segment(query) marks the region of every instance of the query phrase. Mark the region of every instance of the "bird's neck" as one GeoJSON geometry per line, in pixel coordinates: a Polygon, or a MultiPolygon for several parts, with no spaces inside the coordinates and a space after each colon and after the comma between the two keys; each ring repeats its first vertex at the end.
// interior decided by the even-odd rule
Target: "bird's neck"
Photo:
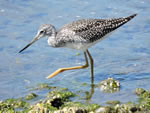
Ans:
{"type": "Polygon", "coordinates": [[[50,36],[56,37],[57,33],[57,31],[55,27],[52,29],[52,35],[50,36]]]}
{"type": "Polygon", "coordinates": [[[55,37],[56,37],[57,31],[55,27],[56,26],[51,25],[51,27],[52,27],[50,31],[49,30],[47,34],[49,38],[50,37],[52,37],[50,36],[55,37]]]}
{"type": "Polygon", "coordinates": [[[56,38],[57,32],[55,28],[55,26],[52,30],[52,34],[49,36],[48,37],[48,45],[53,46],[51,47],[56,47],[57,46],[57,42],[56,38]]]}

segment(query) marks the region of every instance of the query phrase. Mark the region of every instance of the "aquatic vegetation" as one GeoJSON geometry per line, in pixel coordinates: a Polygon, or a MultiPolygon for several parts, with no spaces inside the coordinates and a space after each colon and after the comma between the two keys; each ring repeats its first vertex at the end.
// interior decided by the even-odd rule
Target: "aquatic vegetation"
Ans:
{"type": "Polygon", "coordinates": [[[146,90],[145,90],[142,88],[136,88],[135,92],[139,97],[139,103],[142,107],[146,109],[150,109],[150,91],[146,90]]]}
{"type": "Polygon", "coordinates": [[[3,103],[9,106],[10,104],[10,106],[14,106],[14,108],[27,108],[29,104],[21,98],[15,99],[11,98],[9,99],[8,99],[2,102],[3,103]]]}
{"type": "Polygon", "coordinates": [[[139,96],[146,92],[143,88],[136,88],[135,93],[139,96]]]}
{"type": "Polygon", "coordinates": [[[113,106],[121,103],[119,102],[121,101],[116,100],[112,100],[114,101],[107,101],[106,103],[113,106]]]}
{"type": "Polygon", "coordinates": [[[78,52],[77,51],[76,56],[79,56],[81,54],[78,52]]]}
{"type": "Polygon", "coordinates": [[[88,86],[88,83],[82,83],[82,86],[88,86]]]}
{"type": "MultiPolygon", "coordinates": [[[[139,102],[137,103],[130,102],[126,103],[121,103],[120,101],[116,100],[107,101],[106,104],[109,104],[106,106],[102,106],[98,104],[85,102],[79,102],[73,101],[74,96],[75,97],[79,97],[74,93],[68,90],[68,88],[64,88],[56,87],[54,89],[50,89],[50,91],[45,98],[33,104],[30,104],[28,100],[32,99],[37,97],[37,94],[33,93],[31,93],[26,96],[22,98],[14,99],[11,98],[4,101],[0,101],[0,113],[96,113],[94,112],[99,113],[146,113],[150,112],[150,92],[144,89],[140,88],[136,88],[135,92],[139,98],[139,102]]],[[[110,85],[111,84],[114,82],[117,84],[115,80],[111,78],[112,79],[109,78],[107,82],[108,83],[110,83],[108,85],[112,86],[119,87],[119,85],[110,85]]],[[[48,88],[47,84],[43,86],[43,88],[48,88]]],[[[42,88],[39,88],[39,90],[42,90],[42,88]]]]}
{"type": "Polygon", "coordinates": [[[106,103],[111,105],[110,106],[106,106],[98,108],[96,111],[96,112],[109,113],[149,113],[150,111],[150,92],[146,90],[145,90],[142,88],[136,88],[135,92],[139,98],[139,102],[137,103],[130,102],[122,104],[121,105],[119,101],[109,101],[106,103]]]}
{"type": "Polygon", "coordinates": [[[89,112],[85,109],[77,107],[64,107],[63,109],[55,111],[54,113],[87,113],[89,112]]]}
{"type": "Polygon", "coordinates": [[[39,102],[31,106],[30,107],[28,113],[44,113],[55,112],[53,111],[57,110],[57,108],[50,105],[51,104],[40,102],[39,102]]]}
{"type": "Polygon", "coordinates": [[[123,105],[117,106],[115,107],[116,111],[120,112],[124,112],[131,113],[129,112],[133,113],[143,110],[139,107],[140,106],[136,104],[131,102],[132,103],[121,104],[123,105]]]}
{"type": "Polygon", "coordinates": [[[94,111],[101,106],[97,104],[84,103],[78,102],[68,102],[64,104],[63,107],[73,107],[81,109],[83,109],[89,112],[90,111],[94,111]]]}
{"type": "Polygon", "coordinates": [[[14,112],[18,110],[16,109],[21,109],[20,112],[22,111],[26,111],[28,109],[29,105],[29,103],[25,101],[21,98],[15,99],[12,98],[8,99],[4,100],[6,101],[1,101],[0,104],[0,113],[8,113],[6,112],[14,113],[14,112]]]}
{"type": "Polygon", "coordinates": [[[47,96],[47,97],[60,98],[64,101],[67,101],[70,97],[74,97],[76,95],[70,91],[54,91],[56,90],[49,92],[47,96]]]}
{"type": "Polygon", "coordinates": [[[77,102],[73,102],[69,99],[76,96],[76,94],[75,94],[70,91],[67,90],[69,89],[63,88],[62,89],[58,88],[57,90],[57,88],[54,90],[49,92],[47,96],[43,101],[39,102],[36,104],[31,106],[30,109],[29,113],[36,112],[42,112],[46,113],[49,112],[62,113],[60,112],[71,113],[69,112],[73,113],[73,112],[75,113],[81,111],[79,112],[87,113],[89,111],[93,111],[99,107],[99,105],[97,104],[88,104],[77,102]]]}
{"type": "Polygon", "coordinates": [[[36,98],[38,95],[34,93],[31,93],[25,97],[26,100],[30,100],[36,98]]]}
{"type": "Polygon", "coordinates": [[[96,110],[96,112],[101,113],[144,113],[145,110],[143,109],[137,104],[130,102],[132,103],[120,104],[119,103],[115,105],[105,106],[101,107],[96,110]]]}
{"type": "Polygon", "coordinates": [[[36,90],[49,89],[47,90],[51,89],[55,89],[57,87],[51,86],[47,83],[41,83],[36,86],[38,87],[32,88],[31,87],[31,92],[32,90],[36,90]]]}

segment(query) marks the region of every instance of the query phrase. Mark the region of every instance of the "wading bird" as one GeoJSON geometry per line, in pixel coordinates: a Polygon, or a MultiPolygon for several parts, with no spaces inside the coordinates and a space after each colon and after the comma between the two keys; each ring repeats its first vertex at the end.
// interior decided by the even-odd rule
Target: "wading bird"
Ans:
{"type": "Polygon", "coordinates": [[[91,72],[92,82],[94,78],[93,64],[94,65],[92,56],[88,50],[88,48],[92,46],[109,36],[110,33],[129,21],[134,17],[137,15],[135,14],[132,15],[127,17],[118,18],[106,19],[83,19],[75,21],[72,22],[72,23],[64,25],[60,30],[56,30],[56,29],[53,25],[49,24],[47,24],[41,25],[37,33],[37,34],[33,40],[21,50],[18,52],[20,53],[23,51],[35,42],[43,37],[48,37],[48,45],[53,46],[51,47],[58,48],[63,47],[70,48],[78,50],[82,50],[84,52],[85,60],[85,65],[72,67],[62,68],[61,68],[57,70],[46,78],[51,78],[64,71],[69,70],[87,68],[89,65],[87,56],[89,57],[91,68],[91,72]]]}

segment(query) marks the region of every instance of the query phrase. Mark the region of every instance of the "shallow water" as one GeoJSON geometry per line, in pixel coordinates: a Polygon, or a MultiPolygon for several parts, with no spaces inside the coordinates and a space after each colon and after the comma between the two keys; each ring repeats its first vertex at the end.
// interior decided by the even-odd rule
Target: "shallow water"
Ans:
{"type": "MultiPolygon", "coordinates": [[[[17,52],[21,49],[29,42],[32,40],[41,24],[50,23],[54,25],[58,28],[71,21],[83,18],[107,18],[127,16],[138,12],[138,16],[128,23],[120,28],[108,38],[89,49],[95,61],[95,84],[109,77],[113,77],[121,82],[121,88],[119,92],[110,94],[102,92],[99,88],[94,88],[95,91],[90,101],[95,103],[104,104],[108,100],[119,100],[123,102],[132,101],[136,101],[137,98],[133,92],[137,86],[150,90],[150,41],[150,1],[146,0],[117,0],[113,1],[109,0],[97,0],[93,1],[87,0],[68,0],[64,1],[58,0],[53,1],[51,0],[1,0],[0,5],[0,100],[12,97],[21,97],[30,92],[28,88],[44,82],[51,83],[55,86],[67,87],[72,91],[90,92],[90,85],[84,86],[81,84],[86,83],[90,84],[90,68],[81,70],[68,71],[48,80],[44,78],[58,68],[84,64],[84,58],[82,53],[78,56],[76,55],[79,51],[62,48],[57,49],[47,46],[47,39],[42,39],[20,54],[17,52]]],[[[47,92],[45,91],[41,92],[43,96],[47,92]]],[[[85,96],[83,92],[81,95],[85,96]]]]}

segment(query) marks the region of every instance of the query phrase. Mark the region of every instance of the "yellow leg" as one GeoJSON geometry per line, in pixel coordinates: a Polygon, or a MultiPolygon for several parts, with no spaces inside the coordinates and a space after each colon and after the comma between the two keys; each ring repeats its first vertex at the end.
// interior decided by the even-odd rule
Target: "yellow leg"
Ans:
{"type": "Polygon", "coordinates": [[[82,66],[70,67],[65,68],[61,68],[57,70],[53,73],[46,78],[49,79],[64,71],[78,69],[82,69],[88,67],[89,63],[88,65],[88,61],[87,56],[85,51],[84,53],[86,64],[82,66]]]}
{"type": "Polygon", "coordinates": [[[89,57],[91,66],[91,85],[94,85],[94,61],[89,51],[88,50],[86,51],[89,57]]]}

